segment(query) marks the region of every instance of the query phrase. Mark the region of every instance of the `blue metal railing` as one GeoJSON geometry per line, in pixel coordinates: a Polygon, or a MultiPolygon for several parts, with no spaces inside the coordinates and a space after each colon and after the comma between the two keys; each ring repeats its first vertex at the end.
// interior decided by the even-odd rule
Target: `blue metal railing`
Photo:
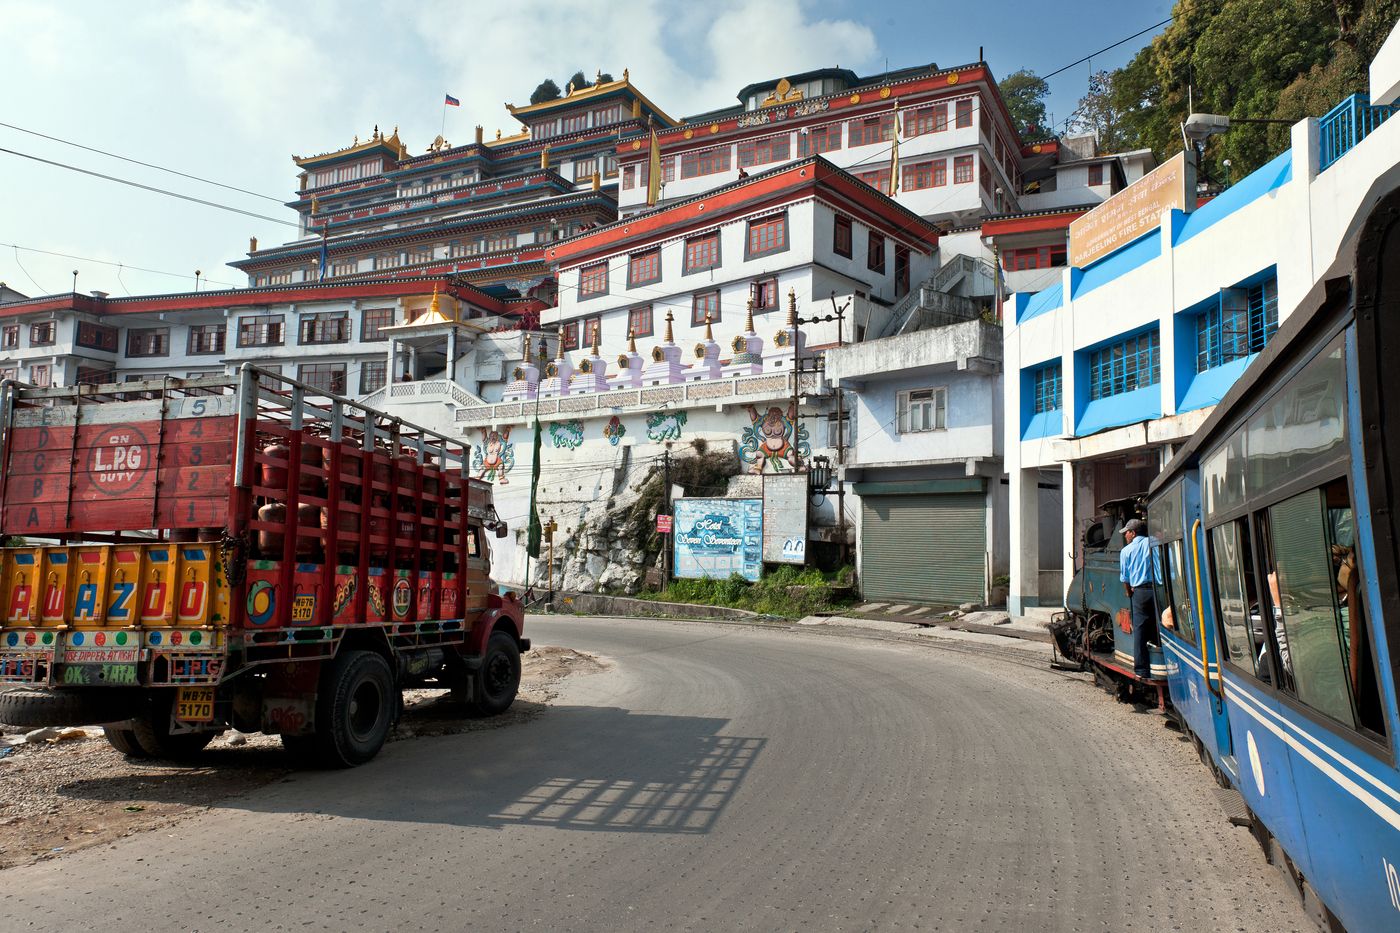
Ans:
{"type": "Polygon", "coordinates": [[[1393,106],[1371,106],[1368,95],[1359,93],[1346,98],[1320,120],[1320,171],[1326,169],[1361,141],[1400,108],[1393,106]]]}

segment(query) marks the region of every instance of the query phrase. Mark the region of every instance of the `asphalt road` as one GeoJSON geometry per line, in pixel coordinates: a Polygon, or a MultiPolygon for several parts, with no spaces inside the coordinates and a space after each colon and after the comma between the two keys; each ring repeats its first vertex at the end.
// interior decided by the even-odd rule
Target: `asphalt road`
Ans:
{"type": "Polygon", "coordinates": [[[948,647],[711,624],[532,618],[533,639],[600,654],[613,665],[606,673],[570,678],[557,706],[532,722],[497,730],[393,743],[377,761],[354,771],[303,774],[165,829],[0,874],[0,930],[22,930],[631,930],[1310,930],[1291,893],[1244,829],[1229,827],[1193,752],[1154,715],[1133,712],[1074,677],[948,647]]]}

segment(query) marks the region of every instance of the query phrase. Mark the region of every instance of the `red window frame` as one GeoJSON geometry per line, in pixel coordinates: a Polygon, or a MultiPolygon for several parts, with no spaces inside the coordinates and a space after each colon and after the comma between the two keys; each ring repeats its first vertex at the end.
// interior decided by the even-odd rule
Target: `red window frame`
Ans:
{"type": "Polygon", "coordinates": [[[882,193],[889,193],[890,170],[887,166],[876,170],[854,173],[856,177],[882,193]]]}
{"type": "Polygon", "coordinates": [[[579,297],[588,297],[606,294],[608,289],[608,266],[606,262],[602,262],[582,267],[580,273],[579,297]]]}
{"type": "Polygon", "coordinates": [[[851,218],[839,215],[834,218],[833,239],[833,250],[836,254],[849,259],[853,256],[852,241],[852,222],[851,218]]]}
{"type": "Polygon", "coordinates": [[[786,160],[790,158],[790,136],[783,134],[759,139],[739,142],[737,149],[738,153],[737,157],[738,165],[742,167],[749,167],[786,160]]]}
{"type": "Polygon", "coordinates": [[[1099,186],[1104,184],[1104,173],[1102,164],[1088,166],[1088,186],[1099,186]]]}
{"type": "Polygon", "coordinates": [[[628,326],[630,336],[637,337],[651,336],[653,332],[653,314],[651,305],[645,305],[628,310],[628,326]]]}
{"type": "Polygon", "coordinates": [[[890,112],[873,116],[849,120],[848,131],[851,146],[868,145],[891,140],[893,136],[894,126],[894,114],[890,112]]]}
{"type": "Polygon", "coordinates": [[[751,294],[755,311],[768,311],[778,308],[778,281],[776,277],[770,277],[753,282],[751,286],[751,294]]]}
{"type": "Polygon", "coordinates": [[[658,281],[661,277],[660,264],[660,250],[657,248],[629,255],[629,286],[633,287],[658,281]]]}
{"type": "Polygon", "coordinates": [[[754,257],[786,249],[787,214],[786,213],[749,221],[747,239],[747,256],[754,257]]]}
{"type": "Polygon", "coordinates": [[[594,344],[594,336],[596,331],[600,339],[598,339],[601,344],[601,316],[583,319],[582,335],[584,346],[591,349],[594,344]]]}
{"type": "Polygon", "coordinates": [[[883,273],[886,267],[885,250],[885,236],[877,231],[871,230],[869,234],[867,253],[867,267],[872,271],[883,273]]]}
{"type": "Polygon", "coordinates": [[[711,323],[717,323],[721,320],[720,295],[718,289],[694,294],[692,298],[692,310],[691,323],[693,327],[706,324],[706,315],[709,314],[711,323]]]}
{"type": "Polygon", "coordinates": [[[902,185],[905,190],[918,190],[933,187],[935,183],[935,166],[944,164],[942,159],[904,166],[902,185]]]}
{"type": "Polygon", "coordinates": [[[973,182],[974,178],[973,169],[973,156],[969,154],[954,157],[954,184],[964,184],[973,182]]]}
{"type": "Polygon", "coordinates": [[[972,105],[973,103],[971,98],[964,98],[955,102],[955,124],[957,128],[967,128],[972,126],[972,105]]]}
{"type": "Polygon", "coordinates": [[[809,128],[807,132],[798,134],[798,149],[800,157],[832,151],[842,150],[843,146],[841,123],[833,123],[822,126],[809,128]]]}
{"type": "Polygon", "coordinates": [[[1062,267],[1067,265],[1067,244],[1055,244],[1045,246],[1008,249],[1001,255],[1004,271],[1023,271],[1047,268],[1062,267]]]}
{"type": "Polygon", "coordinates": [[[362,317],[361,342],[367,342],[381,341],[388,339],[383,329],[394,325],[394,310],[391,306],[387,308],[372,308],[364,310],[362,317]]]}
{"type": "Polygon", "coordinates": [[[579,323],[576,321],[565,324],[562,329],[562,349],[566,351],[579,349],[579,323]]]}
{"type": "Polygon", "coordinates": [[[906,115],[904,121],[904,132],[906,136],[923,135],[935,132],[947,131],[948,125],[947,103],[941,103],[915,110],[906,115]]]}
{"type": "Polygon", "coordinates": [[[727,171],[730,167],[730,159],[731,151],[728,145],[681,153],[681,178],[697,177],[727,171]]]}
{"type": "Polygon", "coordinates": [[[718,231],[695,237],[685,241],[685,269],[686,273],[701,271],[719,266],[720,249],[718,231]]]}

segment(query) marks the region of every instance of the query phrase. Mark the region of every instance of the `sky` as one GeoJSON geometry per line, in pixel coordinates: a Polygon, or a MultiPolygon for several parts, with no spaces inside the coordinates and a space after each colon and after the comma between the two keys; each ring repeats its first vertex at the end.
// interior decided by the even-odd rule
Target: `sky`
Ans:
{"type": "MultiPolygon", "coordinates": [[[[525,104],[538,81],[550,76],[562,87],[575,71],[622,73],[673,118],[731,105],[743,85],[819,67],[841,66],[863,75],[934,62],[944,67],[976,61],[979,45],[997,78],[1025,67],[1045,75],[1169,17],[1172,0],[1026,2],[925,0],[712,0],[705,4],[660,0],[598,1],[582,4],[520,0],[490,4],[473,0],[298,0],[0,0],[0,125],[0,199],[0,282],[29,296],[71,291],[101,290],[118,296],[194,290],[196,269],[202,272],[201,288],[242,287],[247,280],[224,263],[244,256],[253,235],[263,247],[295,238],[294,213],[281,205],[295,194],[297,170],[290,157],[340,149],[378,126],[387,134],[396,127],[411,153],[423,152],[446,121],[446,136],[454,145],[469,141],[478,122],[490,136],[519,130],[503,103],[525,104]],[[246,216],[114,183],[11,153],[46,159],[211,201],[264,217],[246,216]],[[13,126],[223,183],[250,193],[219,188],[32,135],[13,126]],[[461,100],[460,108],[442,109],[447,92],[461,100]]],[[[1123,65],[1159,28],[1052,78],[1048,109],[1057,122],[1068,116],[1084,92],[1090,71],[1123,65]]]]}

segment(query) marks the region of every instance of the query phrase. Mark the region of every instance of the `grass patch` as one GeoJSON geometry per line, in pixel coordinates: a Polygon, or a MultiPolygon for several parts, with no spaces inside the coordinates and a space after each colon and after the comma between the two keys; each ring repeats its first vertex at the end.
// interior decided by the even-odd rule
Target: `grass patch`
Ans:
{"type": "Polygon", "coordinates": [[[722,606],[789,618],[797,618],[822,612],[829,612],[853,605],[856,601],[852,586],[853,573],[849,567],[828,573],[813,568],[801,569],[786,565],[753,584],[737,574],[725,579],[685,579],[672,581],[663,591],[647,590],[638,594],[639,598],[667,602],[722,606]]]}

